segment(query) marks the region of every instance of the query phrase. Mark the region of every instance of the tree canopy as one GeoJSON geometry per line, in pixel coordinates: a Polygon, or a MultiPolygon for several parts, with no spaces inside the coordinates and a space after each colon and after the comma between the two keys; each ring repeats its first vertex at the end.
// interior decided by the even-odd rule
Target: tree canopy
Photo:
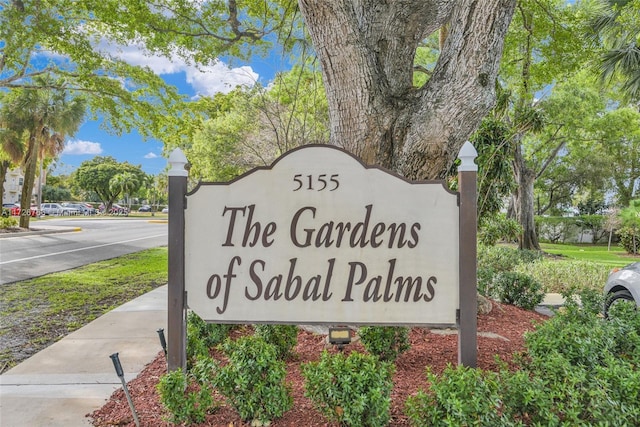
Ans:
{"type": "Polygon", "coordinates": [[[137,191],[141,186],[146,177],[143,174],[141,178],[130,172],[121,172],[112,177],[109,183],[109,187],[112,192],[124,195],[128,207],[130,208],[131,204],[131,195],[137,191]]]}
{"type": "MultiPolygon", "coordinates": [[[[124,21],[129,21],[134,17],[118,12],[116,6],[122,2],[109,1],[84,1],[62,0],[54,2],[43,2],[36,0],[15,0],[3,2],[0,15],[0,87],[9,90],[20,88],[43,88],[34,79],[39,76],[49,75],[55,78],[43,89],[59,88],[84,94],[94,119],[100,114],[104,119],[104,127],[116,133],[127,132],[134,128],[144,136],[159,136],[169,131],[164,126],[163,117],[180,114],[181,98],[173,87],[167,84],[148,68],[132,65],[110,54],[106,47],[111,43],[120,43],[122,47],[136,43],[135,34],[122,31],[124,21]]],[[[129,4],[133,7],[137,1],[132,0],[129,4]]],[[[129,22],[133,28],[137,23],[129,22]]]]}
{"type": "MultiPolygon", "coordinates": [[[[144,173],[139,166],[132,165],[127,162],[118,162],[112,157],[97,156],[92,159],[82,163],[73,175],[77,185],[82,189],[86,191],[92,191],[97,194],[108,210],[117,199],[123,191],[125,185],[111,185],[115,176],[126,174],[130,174],[129,182],[135,180],[137,183],[137,187],[126,187],[133,192],[139,187],[144,178],[144,173]]],[[[126,180],[119,179],[121,182],[126,180]]]]}
{"type": "Polygon", "coordinates": [[[619,84],[627,99],[633,99],[640,102],[640,0],[600,0],[595,2],[589,14],[587,33],[600,49],[596,67],[601,74],[603,80],[609,83],[619,84]]]}
{"type": "Polygon", "coordinates": [[[367,161],[391,168],[410,178],[429,178],[444,177],[460,148],[493,104],[495,79],[502,50],[502,44],[516,1],[493,0],[478,3],[472,0],[416,2],[405,0],[382,4],[377,1],[353,2],[338,0],[315,2],[286,0],[245,2],[169,0],[160,3],[135,1],[93,0],[78,2],[63,0],[48,8],[39,8],[38,1],[12,2],[2,24],[9,42],[3,53],[13,55],[3,70],[11,72],[5,84],[14,84],[17,76],[29,74],[28,60],[36,53],[50,51],[63,54],[82,72],[58,68],[58,72],[77,78],[78,88],[90,92],[104,90],[105,97],[98,98],[92,105],[107,112],[111,120],[125,126],[147,120],[145,131],[157,135],[175,134],[177,129],[166,129],[182,120],[170,107],[178,97],[145,70],[104,55],[96,46],[101,42],[139,43],[151,53],[180,58],[201,66],[212,65],[222,54],[227,58],[245,58],[274,46],[302,49],[309,46],[304,30],[308,34],[320,63],[327,96],[330,142],[345,148],[367,161]],[[423,41],[444,26],[448,28],[437,61],[427,82],[418,87],[414,86],[415,51],[423,41]],[[121,77],[136,89],[126,91],[117,86],[120,81],[111,77],[121,77]],[[163,112],[179,121],[159,120],[158,114],[163,112]],[[31,20],[35,25],[23,25],[31,20]]]}
{"type": "Polygon", "coordinates": [[[560,0],[519,0],[513,20],[506,38],[499,78],[503,96],[498,105],[500,118],[510,127],[511,139],[514,148],[512,166],[516,185],[510,205],[510,213],[521,225],[520,247],[526,249],[539,249],[534,219],[534,186],[537,179],[542,176],[566,143],[560,132],[563,126],[550,122],[540,100],[557,83],[565,80],[577,72],[581,66],[585,66],[591,52],[585,41],[573,36],[583,29],[579,7],[560,0]]]}
{"type": "Polygon", "coordinates": [[[197,180],[229,180],[252,167],[268,165],[279,155],[297,146],[309,143],[328,143],[328,110],[319,73],[311,68],[295,66],[291,71],[279,73],[270,87],[238,88],[227,94],[218,94],[209,101],[211,111],[209,119],[203,121],[194,133],[191,143],[184,149],[191,165],[190,176],[197,180]]]}

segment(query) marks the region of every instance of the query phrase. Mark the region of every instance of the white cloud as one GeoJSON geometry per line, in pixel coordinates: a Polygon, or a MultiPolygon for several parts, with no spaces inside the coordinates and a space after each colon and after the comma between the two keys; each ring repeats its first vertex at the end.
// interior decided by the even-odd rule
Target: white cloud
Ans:
{"type": "Polygon", "coordinates": [[[159,157],[158,155],[152,152],[150,152],[145,155],[144,156],[145,159],[154,159],[159,157]]]}
{"type": "Polygon", "coordinates": [[[66,144],[62,154],[67,155],[97,155],[102,153],[103,151],[100,143],[78,140],[73,141],[68,141],[66,144]]]}
{"type": "Polygon", "coordinates": [[[239,85],[252,86],[257,82],[259,75],[249,65],[236,68],[232,68],[217,59],[213,65],[197,67],[188,64],[176,55],[169,58],[147,53],[140,45],[131,45],[125,46],[115,45],[103,39],[99,44],[98,50],[106,52],[132,65],[149,67],[153,72],[159,75],[177,74],[181,72],[185,73],[187,82],[199,95],[212,95],[218,92],[228,93],[239,85]]]}
{"type": "Polygon", "coordinates": [[[184,70],[187,66],[183,60],[176,56],[169,58],[150,54],[144,50],[142,46],[134,44],[125,46],[115,45],[103,39],[96,48],[99,50],[107,53],[132,65],[139,66],[147,66],[155,73],[160,75],[177,73],[184,70]]]}
{"type": "MultiPolygon", "coordinates": [[[[94,40],[95,49],[103,53],[122,60],[132,65],[149,67],[156,75],[169,75],[185,72],[187,83],[193,87],[197,97],[202,95],[209,96],[219,92],[228,93],[239,85],[246,86],[252,86],[259,80],[259,74],[255,72],[251,66],[244,66],[232,68],[220,60],[216,60],[212,65],[197,67],[190,64],[175,54],[168,57],[152,54],[145,49],[142,44],[134,43],[127,45],[120,45],[104,37],[98,39],[97,36],[94,40]]],[[[46,55],[62,61],[68,59],[47,51],[46,55]]],[[[195,3],[200,3],[206,0],[189,0],[195,3]]]]}
{"type": "Polygon", "coordinates": [[[186,70],[186,80],[199,94],[208,95],[212,95],[218,92],[227,93],[234,89],[237,86],[252,86],[257,82],[259,75],[249,66],[234,68],[229,67],[221,61],[217,61],[213,66],[202,67],[200,70],[189,66],[186,70]]]}

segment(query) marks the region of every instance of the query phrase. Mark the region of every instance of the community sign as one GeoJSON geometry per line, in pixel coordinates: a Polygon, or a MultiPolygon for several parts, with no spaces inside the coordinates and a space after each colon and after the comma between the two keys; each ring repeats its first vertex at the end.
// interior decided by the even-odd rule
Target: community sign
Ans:
{"type": "Polygon", "coordinates": [[[329,145],[307,145],[284,154],[269,167],[257,168],[228,183],[202,183],[186,196],[184,243],[185,286],[188,306],[205,320],[218,323],[362,324],[455,325],[459,299],[459,217],[458,194],[448,190],[442,181],[412,182],[381,168],[367,166],[346,151],[329,145]]]}

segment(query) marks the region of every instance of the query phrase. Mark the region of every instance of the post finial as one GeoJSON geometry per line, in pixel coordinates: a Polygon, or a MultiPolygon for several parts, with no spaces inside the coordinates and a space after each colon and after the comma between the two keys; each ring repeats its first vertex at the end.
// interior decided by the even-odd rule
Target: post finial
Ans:
{"type": "Polygon", "coordinates": [[[168,176],[188,176],[188,171],[184,168],[188,161],[186,157],[180,148],[176,148],[170,153],[169,157],[168,162],[171,167],[168,172],[168,176]]]}
{"type": "Polygon", "coordinates": [[[459,153],[458,158],[462,161],[458,168],[458,172],[465,171],[478,171],[478,166],[474,161],[477,157],[477,151],[469,141],[466,141],[462,147],[459,153]]]}

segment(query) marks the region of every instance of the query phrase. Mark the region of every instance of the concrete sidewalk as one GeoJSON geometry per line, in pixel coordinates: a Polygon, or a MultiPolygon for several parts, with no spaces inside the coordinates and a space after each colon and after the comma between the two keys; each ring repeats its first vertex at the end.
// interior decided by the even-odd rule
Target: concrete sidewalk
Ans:
{"type": "Polygon", "coordinates": [[[104,315],[26,360],[0,376],[0,427],[48,427],[62,427],[87,426],[91,425],[85,415],[101,407],[115,390],[123,386],[115,371],[110,355],[117,352],[123,368],[126,382],[134,379],[147,364],[154,360],[161,348],[157,332],[159,328],[166,328],[167,314],[167,286],[165,285],[127,303],[104,315]]]}

